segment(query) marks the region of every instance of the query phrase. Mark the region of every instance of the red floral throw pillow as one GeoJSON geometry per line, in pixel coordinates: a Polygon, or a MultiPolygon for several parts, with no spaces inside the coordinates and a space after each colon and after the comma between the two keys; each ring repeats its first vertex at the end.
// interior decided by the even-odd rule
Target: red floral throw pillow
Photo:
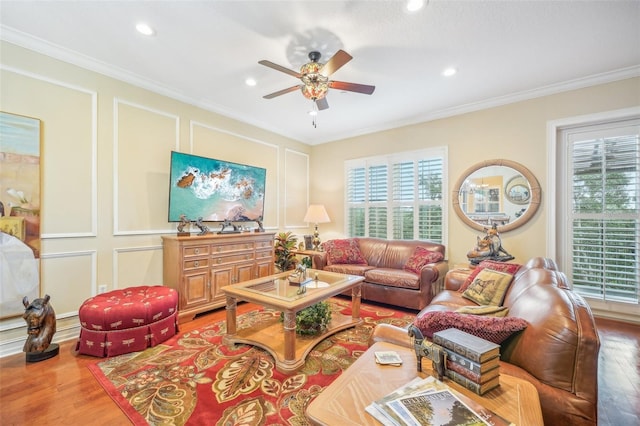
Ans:
{"type": "Polygon", "coordinates": [[[431,312],[427,312],[414,320],[414,325],[419,328],[425,337],[432,339],[434,333],[451,328],[455,328],[497,344],[501,343],[513,334],[526,328],[528,324],[524,319],[513,317],[493,317],[464,314],[447,311],[435,311],[431,312]]]}
{"type": "Polygon", "coordinates": [[[513,275],[519,270],[522,265],[518,264],[501,262],[488,260],[480,262],[467,278],[458,290],[458,292],[464,292],[474,280],[479,273],[485,268],[500,272],[504,272],[513,275]]]}
{"type": "Polygon", "coordinates": [[[429,250],[423,247],[419,246],[415,248],[414,252],[410,258],[409,258],[404,266],[404,270],[420,274],[422,267],[428,264],[438,262],[444,259],[442,253],[429,250]]]}
{"type": "Polygon", "coordinates": [[[327,265],[342,264],[360,264],[365,265],[368,263],[361,253],[359,247],[356,241],[352,239],[344,239],[342,240],[331,240],[323,243],[322,246],[327,254],[327,265]]]}

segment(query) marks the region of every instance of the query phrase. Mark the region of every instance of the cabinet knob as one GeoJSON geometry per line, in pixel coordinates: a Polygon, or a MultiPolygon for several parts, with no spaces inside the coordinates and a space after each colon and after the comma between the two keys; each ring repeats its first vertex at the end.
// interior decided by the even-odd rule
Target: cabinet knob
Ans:
{"type": "Polygon", "coordinates": [[[245,260],[246,260],[250,259],[250,255],[246,254],[248,255],[245,255],[245,260]]]}
{"type": "Polygon", "coordinates": [[[222,263],[222,259],[220,258],[218,258],[217,261],[218,264],[222,263]]]}
{"type": "Polygon", "coordinates": [[[199,248],[195,248],[194,251],[195,254],[199,254],[200,252],[199,248]]]}
{"type": "Polygon", "coordinates": [[[194,266],[197,267],[199,266],[199,261],[196,260],[194,263],[194,266]]]}

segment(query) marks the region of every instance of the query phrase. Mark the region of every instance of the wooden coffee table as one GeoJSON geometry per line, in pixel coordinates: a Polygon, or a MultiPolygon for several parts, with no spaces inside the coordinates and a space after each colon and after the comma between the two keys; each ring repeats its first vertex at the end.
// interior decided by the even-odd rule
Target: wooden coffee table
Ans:
{"type": "Polygon", "coordinates": [[[277,370],[287,374],[293,373],[303,365],[306,357],[313,347],[329,335],[361,323],[359,315],[362,277],[309,269],[307,276],[319,278],[306,285],[306,292],[299,294],[300,286],[286,280],[292,271],[277,274],[222,287],[226,297],[227,334],[223,337],[224,344],[243,343],[258,346],[266,350],[274,357],[277,370]],[[350,317],[332,311],[332,318],[327,328],[322,334],[311,336],[296,337],[296,313],[307,307],[341,293],[352,289],[352,313],[350,317]],[[271,321],[264,321],[246,328],[237,330],[236,308],[238,300],[246,301],[284,312],[284,321],[274,317],[271,321]]]}
{"type": "MultiPolygon", "coordinates": [[[[431,362],[423,358],[423,372],[417,373],[415,350],[386,342],[378,342],[372,346],[336,380],[324,390],[307,408],[306,415],[313,425],[350,425],[357,426],[381,424],[365,411],[365,407],[419,376],[424,377],[431,374],[431,362]],[[379,365],[375,363],[374,351],[392,350],[397,352],[403,360],[402,366],[379,365]]],[[[519,426],[538,426],[543,424],[541,409],[537,390],[530,382],[511,376],[501,374],[499,387],[480,396],[445,378],[445,383],[450,387],[519,426]]]]}

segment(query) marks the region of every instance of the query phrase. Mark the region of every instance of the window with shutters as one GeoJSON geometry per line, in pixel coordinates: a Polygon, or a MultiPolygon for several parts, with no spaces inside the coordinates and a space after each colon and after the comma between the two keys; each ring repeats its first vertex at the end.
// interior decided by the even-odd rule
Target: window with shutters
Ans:
{"type": "Polygon", "coordinates": [[[574,290],[585,296],[605,301],[638,303],[640,289],[640,119],[562,130],[562,140],[566,157],[566,171],[565,180],[567,223],[564,232],[566,259],[572,279],[574,290]]]}
{"type": "Polygon", "coordinates": [[[345,163],[346,191],[346,234],[352,237],[374,237],[394,239],[421,239],[444,243],[444,207],[445,203],[443,190],[446,173],[444,173],[446,148],[396,154],[389,156],[350,160],[345,163]]]}

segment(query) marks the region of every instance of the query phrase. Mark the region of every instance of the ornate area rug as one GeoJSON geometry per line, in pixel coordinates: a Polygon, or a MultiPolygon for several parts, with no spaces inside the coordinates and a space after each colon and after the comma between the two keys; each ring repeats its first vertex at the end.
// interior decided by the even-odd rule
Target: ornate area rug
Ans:
{"type": "MultiPolygon", "coordinates": [[[[303,367],[296,374],[286,375],[276,371],[273,358],[264,350],[248,345],[225,346],[221,341],[226,330],[224,321],[176,336],[160,345],[141,352],[122,355],[93,364],[88,367],[105,390],[135,425],[308,425],[304,412],[309,403],[359,357],[367,348],[367,342],[375,325],[382,322],[403,326],[413,321],[415,315],[363,303],[359,312],[364,324],[327,337],[310,352],[303,367]]],[[[263,309],[249,312],[238,317],[238,328],[245,327],[266,317],[280,316],[279,312],[263,309]]],[[[332,309],[350,315],[350,299],[332,298],[332,309]]]]}

